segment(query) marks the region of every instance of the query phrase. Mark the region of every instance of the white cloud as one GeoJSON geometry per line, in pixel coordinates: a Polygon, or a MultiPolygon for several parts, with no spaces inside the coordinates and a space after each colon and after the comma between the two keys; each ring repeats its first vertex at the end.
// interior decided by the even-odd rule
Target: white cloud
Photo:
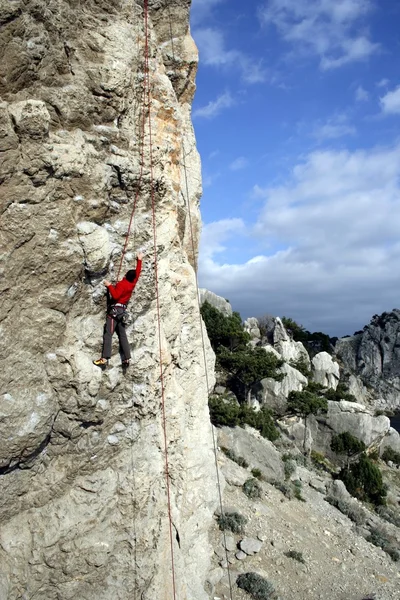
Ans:
{"type": "Polygon", "coordinates": [[[206,118],[210,119],[215,117],[219,115],[223,110],[231,107],[236,103],[229,92],[224,92],[226,93],[220,95],[216,100],[209,102],[206,106],[198,108],[193,112],[193,118],[206,118]]]}
{"type": "Polygon", "coordinates": [[[216,254],[223,252],[226,248],[223,244],[224,241],[228,239],[233,235],[242,234],[245,232],[245,226],[243,220],[235,217],[231,219],[226,219],[215,222],[208,225],[203,228],[201,240],[201,253],[203,260],[208,260],[216,254]]]}
{"type": "MultiPolygon", "coordinates": [[[[290,179],[283,186],[264,189],[256,185],[253,193],[265,202],[252,233],[253,239],[266,248],[265,253],[244,264],[221,264],[212,248],[207,254],[202,253],[200,261],[200,284],[231,300],[233,307],[245,316],[257,316],[266,313],[291,316],[312,330],[321,330],[333,334],[351,333],[368,322],[372,314],[399,306],[400,286],[398,267],[400,255],[400,145],[390,148],[379,148],[368,151],[317,151],[307,156],[304,161],[294,166],[290,179]]],[[[229,241],[226,236],[232,231],[237,246],[240,236],[249,235],[250,231],[242,227],[231,231],[224,222],[224,246],[229,249],[229,241]]],[[[218,231],[219,223],[205,226],[204,234],[218,231]]]]}
{"type": "Polygon", "coordinates": [[[204,64],[210,66],[237,69],[241,72],[241,76],[244,81],[250,84],[260,83],[265,81],[267,77],[266,71],[263,68],[261,60],[255,60],[239,50],[231,49],[227,49],[223,33],[219,29],[213,28],[200,28],[193,31],[193,36],[199,49],[200,61],[204,64]]]}
{"type": "Polygon", "coordinates": [[[368,101],[369,99],[369,95],[368,91],[363,88],[363,87],[359,85],[356,90],[355,94],[355,98],[357,102],[361,102],[368,101]]]}
{"type": "Polygon", "coordinates": [[[359,34],[358,23],[373,7],[373,3],[369,0],[269,0],[260,11],[261,22],[266,25],[274,25],[285,40],[295,45],[296,56],[300,51],[319,56],[321,69],[326,70],[340,67],[348,63],[365,59],[379,50],[379,44],[371,42],[367,34],[359,34]]]}
{"type": "Polygon", "coordinates": [[[384,96],[380,98],[380,102],[383,113],[388,114],[400,114],[400,85],[394,90],[389,92],[384,96]]]}
{"type": "Polygon", "coordinates": [[[320,142],[330,139],[337,139],[344,136],[353,135],[356,133],[355,127],[349,124],[347,115],[341,113],[328,118],[325,123],[318,122],[315,126],[312,132],[312,137],[316,138],[320,142]]]}
{"type": "Polygon", "coordinates": [[[389,79],[385,78],[383,78],[378,82],[376,83],[377,87],[385,87],[390,83],[389,79]]]}
{"type": "Polygon", "coordinates": [[[244,169],[248,164],[248,160],[244,157],[239,157],[233,161],[230,165],[229,168],[234,171],[236,171],[244,169]]]}

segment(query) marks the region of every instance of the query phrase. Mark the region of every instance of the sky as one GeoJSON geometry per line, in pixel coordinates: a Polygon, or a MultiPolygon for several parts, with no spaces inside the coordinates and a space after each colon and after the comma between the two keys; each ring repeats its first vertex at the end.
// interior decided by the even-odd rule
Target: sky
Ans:
{"type": "Polygon", "coordinates": [[[199,50],[199,67],[192,116],[202,164],[203,192],[201,203],[203,226],[199,265],[199,284],[228,299],[242,317],[270,315],[291,317],[307,329],[339,336],[350,334],[366,325],[374,314],[400,307],[400,2],[395,0],[192,0],[191,31],[199,50]]]}

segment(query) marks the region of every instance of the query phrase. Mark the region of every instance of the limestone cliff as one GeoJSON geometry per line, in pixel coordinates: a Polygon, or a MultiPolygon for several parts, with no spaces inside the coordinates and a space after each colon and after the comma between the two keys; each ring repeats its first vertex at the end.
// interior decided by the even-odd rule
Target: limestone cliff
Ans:
{"type": "MultiPolygon", "coordinates": [[[[0,147],[1,251],[0,544],[0,599],[123,600],[128,598],[171,599],[172,580],[161,405],[160,356],[163,370],[177,597],[196,600],[206,599],[204,584],[209,556],[206,531],[217,499],[194,270],[199,232],[200,167],[190,116],[198,54],[188,28],[189,0],[149,0],[151,103],[143,98],[145,32],[142,0],[0,0],[0,147]],[[103,372],[92,365],[92,359],[99,356],[105,308],[103,277],[115,277],[134,200],[139,195],[123,270],[129,267],[139,246],[145,250],[144,270],[130,306],[133,322],[128,331],[133,351],[133,367],[123,375],[116,349],[109,368],[103,372]],[[149,109],[152,125],[159,291],[161,319],[161,354],[158,343],[153,232],[150,186],[149,127],[145,124],[143,181],[140,186],[141,127],[149,109]],[[187,203],[191,208],[194,231],[194,256],[189,232],[187,203]]],[[[213,354],[207,346],[207,360],[213,385],[213,354]]]]}
{"type": "Polygon", "coordinates": [[[339,339],[336,344],[335,351],[341,361],[353,387],[358,383],[354,381],[354,375],[361,380],[354,391],[380,408],[400,409],[400,310],[396,309],[389,313],[384,313],[380,316],[376,315],[372,318],[370,324],[364,327],[363,331],[357,333],[350,337],[339,339]]]}

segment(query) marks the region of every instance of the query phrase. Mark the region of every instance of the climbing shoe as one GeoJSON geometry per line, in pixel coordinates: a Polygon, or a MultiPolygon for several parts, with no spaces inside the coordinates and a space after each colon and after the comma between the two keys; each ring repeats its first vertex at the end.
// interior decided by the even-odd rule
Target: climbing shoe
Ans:
{"type": "Polygon", "coordinates": [[[130,364],[130,360],[129,359],[127,360],[122,361],[122,368],[128,368],[130,364]]]}
{"type": "Polygon", "coordinates": [[[108,360],[104,358],[99,358],[101,359],[94,360],[93,363],[95,365],[101,367],[106,367],[108,362],[108,360]]]}

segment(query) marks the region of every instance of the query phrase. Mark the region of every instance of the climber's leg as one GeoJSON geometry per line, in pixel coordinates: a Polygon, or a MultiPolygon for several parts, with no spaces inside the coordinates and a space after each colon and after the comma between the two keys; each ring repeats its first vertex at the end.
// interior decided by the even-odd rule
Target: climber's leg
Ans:
{"type": "Polygon", "coordinates": [[[104,366],[111,357],[112,347],[112,337],[115,330],[115,319],[108,314],[104,328],[103,341],[102,358],[93,362],[98,366],[104,366]]]}
{"type": "Polygon", "coordinates": [[[124,366],[128,366],[131,355],[130,346],[128,341],[125,326],[125,322],[124,324],[121,318],[117,320],[116,329],[119,340],[121,358],[124,366]]]}

